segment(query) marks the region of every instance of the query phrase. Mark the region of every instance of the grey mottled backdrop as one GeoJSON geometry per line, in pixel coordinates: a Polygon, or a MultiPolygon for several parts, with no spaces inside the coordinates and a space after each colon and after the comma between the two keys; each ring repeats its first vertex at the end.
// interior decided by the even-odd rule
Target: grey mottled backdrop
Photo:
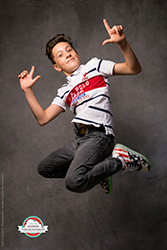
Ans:
{"type": "Polygon", "coordinates": [[[65,0],[0,0],[0,107],[1,117],[0,123],[1,153],[0,165],[1,177],[1,248],[8,250],[162,250],[167,249],[167,159],[166,155],[167,141],[167,83],[166,54],[167,40],[166,1],[157,0],[65,0]],[[71,193],[65,189],[63,180],[45,179],[37,174],[36,166],[47,155],[59,147],[72,141],[74,136],[70,122],[72,116],[71,112],[66,112],[46,126],[40,127],[33,116],[21,90],[17,76],[22,70],[29,69],[32,65],[36,66],[35,75],[41,74],[41,78],[33,88],[36,96],[43,108],[47,107],[55,96],[58,87],[65,83],[65,77],[54,70],[50,62],[45,55],[45,43],[56,34],[63,32],[72,37],[76,48],[81,57],[82,64],[94,56],[119,62],[124,59],[116,44],[101,46],[102,41],[108,37],[102,22],[102,18],[106,18],[111,26],[115,24],[122,24],[128,40],[138,57],[143,69],[141,74],[134,76],[118,76],[111,79],[111,96],[113,105],[116,142],[120,142],[146,155],[150,160],[152,168],[148,174],[140,173],[127,173],[122,176],[120,171],[113,178],[113,190],[111,196],[106,195],[99,186],[84,194],[71,193]],[[18,232],[18,228],[28,216],[36,215],[43,220],[44,224],[49,226],[49,231],[34,239],[18,232]]]}

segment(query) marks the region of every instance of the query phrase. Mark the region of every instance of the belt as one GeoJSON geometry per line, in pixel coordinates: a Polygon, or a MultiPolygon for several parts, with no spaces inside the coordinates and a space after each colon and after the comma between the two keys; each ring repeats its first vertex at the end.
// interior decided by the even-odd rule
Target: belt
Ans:
{"type": "Polygon", "coordinates": [[[103,125],[99,126],[101,127],[96,127],[92,125],[86,125],[82,127],[81,127],[78,132],[77,134],[78,136],[82,136],[86,134],[86,133],[99,131],[100,132],[105,132],[105,129],[103,125]]]}

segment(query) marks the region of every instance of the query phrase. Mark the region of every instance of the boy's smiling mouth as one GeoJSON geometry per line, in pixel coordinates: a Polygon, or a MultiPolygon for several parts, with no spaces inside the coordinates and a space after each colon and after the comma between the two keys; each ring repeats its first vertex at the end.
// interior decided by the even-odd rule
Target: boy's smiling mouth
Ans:
{"type": "Polygon", "coordinates": [[[69,63],[75,59],[73,58],[72,58],[68,60],[67,63],[69,63]]]}

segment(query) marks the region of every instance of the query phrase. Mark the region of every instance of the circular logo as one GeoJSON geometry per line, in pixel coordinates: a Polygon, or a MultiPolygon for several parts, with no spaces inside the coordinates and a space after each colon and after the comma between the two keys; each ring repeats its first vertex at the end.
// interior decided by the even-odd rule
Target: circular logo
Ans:
{"type": "Polygon", "coordinates": [[[31,216],[27,218],[26,218],[23,223],[22,226],[18,226],[18,231],[20,231],[20,233],[23,233],[29,237],[34,238],[40,236],[41,234],[46,232],[47,230],[48,232],[48,226],[44,226],[43,222],[39,217],[35,216],[31,216]]]}

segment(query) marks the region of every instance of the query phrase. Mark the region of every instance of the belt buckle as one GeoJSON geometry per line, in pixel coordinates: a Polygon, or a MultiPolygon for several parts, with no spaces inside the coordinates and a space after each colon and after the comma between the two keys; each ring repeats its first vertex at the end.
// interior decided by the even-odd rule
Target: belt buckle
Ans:
{"type": "Polygon", "coordinates": [[[84,126],[80,128],[79,135],[85,135],[87,131],[87,126],[84,126]]]}

